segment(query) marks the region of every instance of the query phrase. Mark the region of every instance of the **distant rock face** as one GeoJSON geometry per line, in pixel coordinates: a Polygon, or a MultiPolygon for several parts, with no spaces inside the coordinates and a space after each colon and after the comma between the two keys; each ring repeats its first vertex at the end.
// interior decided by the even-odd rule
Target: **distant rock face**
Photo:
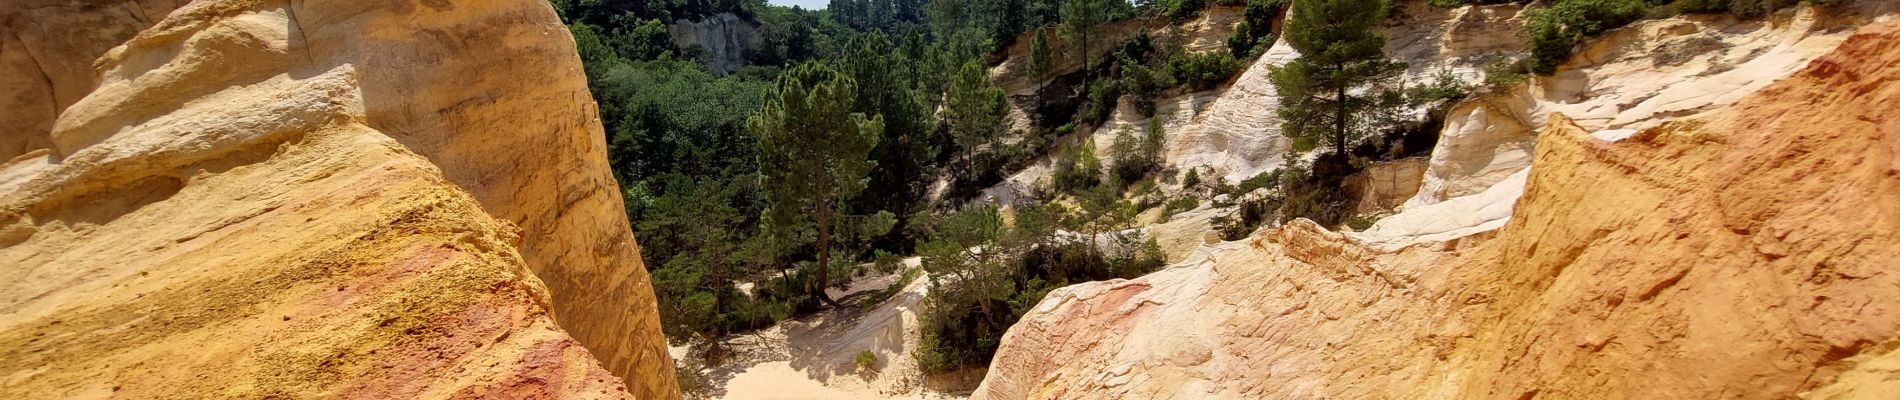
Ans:
{"type": "Polygon", "coordinates": [[[0,367],[0,397],[342,397],[409,398],[502,396],[676,398],[672,366],[659,331],[654,300],[605,161],[603,136],[572,43],[547,2],[522,0],[311,2],[204,0],[184,4],[144,1],[76,5],[58,2],[3,9],[8,29],[1,67],[49,77],[53,90],[0,75],[0,92],[35,109],[6,109],[7,135],[21,154],[0,167],[0,266],[0,367]],[[14,115],[53,119],[14,126],[14,115]]]}
{"type": "Polygon", "coordinates": [[[669,33],[675,45],[681,48],[697,48],[703,50],[706,64],[708,68],[721,73],[731,73],[746,65],[745,52],[754,48],[759,40],[757,23],[747,20],[732,13],[719,13],[697,21],[681,19],[669,25],[669,33]]]}
{"type": "Polygon", "coordinates": [[[1713,111],[1637,131],[1603,136],[1564,116],[1551,117],[1539,137],[1521,198],[1504,228],[1491,235],[1382,251],[1303,221],[1204,249],[1188,261],[1138,279],[1084,284],[1056,290],[1012,328],[975,399],[1203,398],[1479,398],[1483,399],[1714,398],[1883,398],[1893,394],[1896,339],[1900,334],[1900,277],[1891,271],[1900,260],[1900,114],[1900,20],[1865,27],[1791,76],[1713,111]]]}

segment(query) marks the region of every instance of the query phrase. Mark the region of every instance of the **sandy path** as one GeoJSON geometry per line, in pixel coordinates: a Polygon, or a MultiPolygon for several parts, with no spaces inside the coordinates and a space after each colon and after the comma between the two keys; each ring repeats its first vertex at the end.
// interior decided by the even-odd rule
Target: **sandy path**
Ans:
{"type": "MultiPolygon", "coordinates": [[[[897,274],[860,277],[844,290],[830,293],[844,305],[755,332],[730,336],[721,341],[733,354],[721,365],[704,368],[710,398],[740,400],[840,399],[960,399],[965,397],[925,388],[923,374],[909,353],[916,348],[917,318],[929,286],[927,279],[918,277],[881,302],[873,304],[879,293],[901,282],[897,274]],[[871,369],[860,369],[855,358],[866,350],[876,355],[877,361],[871,369]]],[[[929,386],[972,389],[981,372],[946,385],[934,382],[929,386]]],[[[905,259],[905,268],[916,268],[918,258],[905,259]]],[[[676,349],[676,360],[683,354],[683,349],[676,349]]]]}

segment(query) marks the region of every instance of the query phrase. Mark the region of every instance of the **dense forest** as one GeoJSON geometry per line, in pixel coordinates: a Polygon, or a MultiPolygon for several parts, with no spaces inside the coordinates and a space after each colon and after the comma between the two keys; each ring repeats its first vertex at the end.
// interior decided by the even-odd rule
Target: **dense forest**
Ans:
{"type": "MultiPolygon", "coordinates": [[[[607,133],[610,159],[656,290],[668,338],[695,345],[841,304],[825,292],[867,272],[931,280],[919,362],[933,372],[986,365],[1003,332],[1050,290],[1076,282],[1142,275],[1164,264],[1153,243],[1125,233],[1139,212],[1161,206],[1168,214],[1211,201],[1238,211],[1215,221],[1219,233],[1233,241],[1270,222],[1306,217],[1324,225],[1367,226],[1340,188],[1341,180],[1371,163],[1429,150],[1445,106],[1475,90],[1446,73],[1422,83],[1397,80],[1406,65],[1385,58],[1379,27],[1393,6],[1389,0],[833,0],[823,11],[770,5],[761,1],[553,0],[574,38],[607,133]],[[1295,142],[1286,167],[1233,183],[1166,164],[1163,118],[1117,132],[1108,150],[1078,139],[1106,120],[1122,100],[1151,117],[1161,95],[1218,89],[1281,39],[1303,55],[1270,73],[1282,99],[1283,132],[1295,142]],[[744,50],[744,66],[724,75],[705,66],[706,49],[676,45],[668,26],[727,13],[757,25],[757,41],[744,50]],[[1214,6],[1243,8],[1222,51],[1190,52],[1165,33],[1101,34],[1104,28],[1122,21],[1161,25],[1187,20],[1214,6]],[[1052,163],[1050,177],[1027,202],[1001,206],[967,201],[1038,159],[1052,163]],[[1012,97],[994,82],[992,69],[1017,41],[1028,41],[1020,64],[1036,85],[1029,96],[1012,97]],[[1011,107],[1025,110],[1027,125],[1010,122],[1011,107]],[[1162,184],[1178,188],[1176,199],[1158,197],[1162,184]],[[923,256],[918,270],[898,261],[907,256],[923,256]]],[[[1691,11],[1756,15],[1792,4],[1793,0],[1558,0],[1535,3],[1523,32],[1531,46],[1520,56],[1497,56],[1483,78],[1489,87],[1505,87],[1555,69],[1582,40],[1634,21],[1691,11]]],[[[1429,0],[1437,7],[1504,0],[1429,0]]]]}
{"type": "Polygon", "coordinates": [[[1105,116],[1136,68],[1149,96],[1175,83],[1156,84],[1147,69],[1183,71],[1183,82],[1207,89],[1238,70],[1234,55],[1161,54],[1146,34],[1120,43],[1106,60],[1086,60],[1080,79],[1097,78],[1087,89],[1047,97],[1084,104],[1067,115],[1037,113],[1031,130],[1013,129],[1006,120],[1011,99],[990,79],[990,59],[1020,37],[1034,39],[1039,74],[1050,77],[1055,58],[1087,50],[1051,48],[1053,35],[1083,43],[1103,25],[1119,20],[1192,15],[1188,4],[1138,5],[1113,0],[924,2],[838,0],[821,11],[738,2],[555,2],[577,42],[608,135],[610,157],[659,297],[666,331],[676,342],[691,343],[767,325],[838,304],[823,289],[846,284],[854,274],[899,272],[901,255],[928,255],[919,272],[947,288],[932,291],[929,347],[942,349],[919,358],[935,370],[984,365],[1003,330],[1050,289],[1081,281],[1138,275],[1161,266],[1157,249],[1121,234],[1135,207],[1118,194],[1158,171],[1159,129],[1130,136],[1116,153],[1114,174],[1086,171],[1088,185],[1068,185],[1066,190],[1091,194],[1071,207],[1057,205],[1014,210],[1006,227],[994,206],[961,206],[967,198],[1051,150],[1063,136],[1105,116]],[[745,55],[747,65],[723,76],[702,65],[703,49],[677,47],[668,35],[668,21],[696,19],[723,13],[757,21],[760,39],[745,55]],[[1085,232],[1129,243],[1106,251],[1058,232],[1085,232]],[[1005,250],[963,255],[973,245],[1005,250]],[[1201,64],[1219,64],[1216,72],[1199,71],[1201,64]]]}

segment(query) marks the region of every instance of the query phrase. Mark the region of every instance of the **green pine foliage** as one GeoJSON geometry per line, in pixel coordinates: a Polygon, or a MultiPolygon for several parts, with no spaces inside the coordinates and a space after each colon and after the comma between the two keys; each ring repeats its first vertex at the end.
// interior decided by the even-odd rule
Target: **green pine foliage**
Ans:
{"type": "Polygon", "coordinates": [[[1284,0],[1247,0],[1241,21],[1237,23],[1227,42],[1230,53],[1235,59],[1246,59],[1259,55],[1276,40],[1272,32],[1272,27],[1280,12],[1285,6],[1284,0]]]}
{"type": "Polygon", "coordinates": [[[1395,78],[1403,71],[1404,65],[1387,59],[1383,53],[1384,37],[1375,30],[1389,8],[1387,0],[1295,0],[1285,31],[1285,40],[1302,55],[1270,73],[1270,77],[1282,99],[1280,115],[1283,119],[1282,130],[1289,137],[1302,138],[1332,146],[1336,154],[1345,155],[1347,146],[1358,139],[1384,128],[1382,114],[1387,114],[1393,105],[1391,87],[1395,78]]]}
{"type": "Polygon", "coordinates": [[[760,110],[748,119],[747,127],[758,139],[760,182],[770,206],[765,213],[766,224],[775,238],[801,244],[810,241],[817,255],[812,279],[808,284],[809,292],[825,302],[832,302],[823,290],[835,283],[830,278],[834,240],[847,215],[844,202],[866,187],[867,176],[876,163],[867,156],[882,136],[885,126],[882,117],[852,113],[856,83],[850,78],[821,63],[805,63],[783,74],[760,110]]]}
{"type": "Polygon", "coordinates": [[[1546,75],[1554,73],[1557,66],[1567,60],[1576,47],[1586,39],[1638,20],[1646,13],[1648,5],[1641,0],[1560,0],[1549,6],[1530,10],[1522,32],[1529,38],[1530,54],[1527,63],[1530,71],[1546,75]]]}
{"type": "Polygon", "coordinates": [[[1056,205],[1030,206],[1017,209],[1012,223],[1005,223],[1000,211],[993,205],[981,205],[949,215],[939,222],[932,239],[919,247],[932,286],[919,319],[922,336],[914,356],[925,370],[935,372],[986,366],[998,347],[1003,333],[1053,289],[1084,281],[1135,277],[1160,268],[1164,263],[1157,245],[1124,237],[1109,238],[1123,244],[1114,250],[1104,250],[1086,242],[1063,238],[1055,232],[1061,221],[1071,217],[1066,209],[1056,205]]]}
{"type": "Polygon", "coordinates": [[[1224,83],[1242,69],[1242,63],[1231,54],[1222,52],[1207,52],[1203,53],[1176,53],[1168,62],[1175,81],[1184,84],[1193,90],[1199,91],[1212,89],[1224,83]]]}

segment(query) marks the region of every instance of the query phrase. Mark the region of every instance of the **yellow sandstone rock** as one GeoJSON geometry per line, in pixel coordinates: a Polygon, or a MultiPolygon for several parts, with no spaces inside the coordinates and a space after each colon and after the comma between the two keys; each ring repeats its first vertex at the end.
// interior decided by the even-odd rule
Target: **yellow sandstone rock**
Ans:
{"type": "Polygon", "coordinates": [[[11,34],[0,45],[34,51],[0,55],[1,66],[47,75],[53,90],[18,80],[0,80],[4,100],[40,108],[5,110],[6,162],[0,173],[0,398],[122,397],[139,398],[313,397],[412,398],[505,396],[677,398],[672,369],[657,323],[654,300],[607,166],[599,122],[570,38],[546,1],[201,0],[182,5],[143,0],[100,5],[0,6],[11,34]]]}
{"type": "Polygon", "coordinates": [[[1862,29],[1790,77],[1710,113],[1645,129],[1612,143],[1565,117],[1552,116],[1540,136],[1526,186],[1508,224],[1489,238],[1473,237],[1382,252],[1303,221],[1200,251],[1185,263],[1133,280],[1084,284],[1056,290],[1010,331],[975,399],[1177,398],[1182,399],[1343,398],[1601,399],[1606,398],[1882,398],[1893,396],[1895,345],[1900,342],[1900,275],[1893,274],[1900,252],[1900,114],[1900,21],[1888,20],[1862,29]]]}

